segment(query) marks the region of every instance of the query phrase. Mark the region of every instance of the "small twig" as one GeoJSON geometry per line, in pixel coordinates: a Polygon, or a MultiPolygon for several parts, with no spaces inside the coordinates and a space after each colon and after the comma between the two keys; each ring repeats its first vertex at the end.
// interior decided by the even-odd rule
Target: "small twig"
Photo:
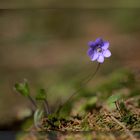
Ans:
{"type": "Polygon", "coordinates": [[[116,108],[122,117],[122,115],[123,115],[118,104],[118,101],[115,101],[115,104],[116,108]]]}

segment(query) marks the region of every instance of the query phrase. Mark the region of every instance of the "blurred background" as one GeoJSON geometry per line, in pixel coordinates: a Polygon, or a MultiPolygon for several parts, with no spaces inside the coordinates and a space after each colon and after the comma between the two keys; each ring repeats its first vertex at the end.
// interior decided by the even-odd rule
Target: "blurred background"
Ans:
{"type": "MultiPolygon", "coordinates": [[[[98,36],[110,42],[110,50],[112,51],[112,55],[110,59],[106,59],[95,79],[96,82],[100,76],[106,75],[117,69],[125,67],[140,72],[140,47],[139,43],[140,35],[140,0],[119,0],[115,1],[109,0],[104,1],[102,0],[55,0],[11,0],[0,0],[0,129],[8,129],[9,125],[13,123],[15,119],[21,119],[22,116],[30,114],[29,107],[33,106],[25,98],[15,92],[13,88],[16,82],[21,82],[25,79],[27,79],[30,85],[32,95],[34,96],[38,88],[44,88],[48,91],[47,96],[51,107],[54,108],[59,104],[66,100],[69,95],[75,90],[75,83],[79,81],[96,68],[96,62],[91,63],[86,53],[88,48],[87,42],[91,40],[95,40],[98,36]]],[[[90,88],[94,88],[94,79],[92,83],[90,88]]]]}

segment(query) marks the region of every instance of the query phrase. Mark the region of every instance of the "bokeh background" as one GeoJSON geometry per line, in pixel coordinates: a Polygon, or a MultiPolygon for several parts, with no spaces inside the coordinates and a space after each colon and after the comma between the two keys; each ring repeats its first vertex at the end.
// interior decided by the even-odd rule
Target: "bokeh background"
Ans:
{"type": "Polygon", "coordinates": [[[75,89],[75,83],[85,77],[90,72],[95,70],[96,66],[96,62],[92,64],[86,54],[88,48],[87,43],[90,40],[94,40],[98,37],[102,37],[104,40],[108,40],[110,43],[110,50],[112,51],[112,55],[110,59],[106,59],[99,72],[96,77],[97,79],[90,85],[93,89],[100,76],[104,76],[117,69],[124,67],[139,72],[140,70],[140,47],[139,43],[140,35],[140,0],[119,0],[115,1],[109,0],[104,1],[102,0],[45,0],[11,0],[0,0],[0,125],[1,127],[11,123],[16,119],[21,119],[19,118],[30,113],[28,109],[31,105],[25,98],[15,92],[13,88],[15,83],[23,81],[23,79],[27,79],[29,82],[32,94],[33,96],[38,88],[45,88],[48,92],[47,96],[51,107],[54,108],[65,100],[75,89]]]}

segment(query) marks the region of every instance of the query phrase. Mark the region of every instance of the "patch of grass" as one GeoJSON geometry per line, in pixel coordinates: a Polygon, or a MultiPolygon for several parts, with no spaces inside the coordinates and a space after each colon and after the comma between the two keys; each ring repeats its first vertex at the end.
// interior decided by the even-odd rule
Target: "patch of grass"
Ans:
{"type": "Polygon", "coordinates": [[[138,84],[135,79],[135,75],[130,71],[126,70],[120,70],[111,74],[102,80],[102,81],[93,91],[97,94],[92,95],[85,89],[85,93],[76,97],[75,99],[70,102],[57,114],[53,114],[49,115],[41,120],[41,125],[40,130],[44,132],[52,131],[67,132],[81,132],[83,133],[61,135],[56,133],[56,137],[61,140],[62,138],[69,139],[83,139],[89,139],[89,140],[94,138],[98,140],[102,139],[106,139],[123,140],[138,137],[132,133],[136,131],[140,131],[140,110],[139,108],[140,104],[140,100],[138,84]],[[88,132],[90,131],[91,133],[86,135],[83,134],[84,131],[88,132]],[[110,132],[108,135],[105,133],[100,134],[97,132],[110,132]],[[123,133],[116,134],[112,132],[123,132],[123,133]],[[84,94],[88,94],[88,96],[84,96],[84,94]]]}

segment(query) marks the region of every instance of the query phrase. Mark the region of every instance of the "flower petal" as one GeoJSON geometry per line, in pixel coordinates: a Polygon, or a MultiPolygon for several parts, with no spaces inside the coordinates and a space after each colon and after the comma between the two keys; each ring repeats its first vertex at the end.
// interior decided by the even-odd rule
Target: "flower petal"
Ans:
{"type": "Polygon", "coordinates": [[[88,44],[89,47],[94,47],[95,46],[95,42],[93,41],[89,41],[88,44]]]}
{"type": "Polygon", "coordinates": [[[96,60],[100,63],[103,63],[104,61],[104,56],[103,55],[99,55],[98,59],[96,60]]]}
{"type": "Polygon", "coordinates": [[[110,57],[111,55],[111,53],[108,49],[104,51],[103,52],[104,57],[110,57]]]}
{"type": "Polygon", "coordinates": [[[108,49],[109,47],[109,42],[104,42],[102,48],[104,50],[108,49]]]}
{"type": "Polygon", "coordinates": [[[100,38],[100,37],[96,39],[95,42],[96,45],[101,44],[102,44],[103,41],[102,38],[100,38]]]}
{"type": "Polygon", "coordinates": [[[91,48],[89,48],[87,52],[87,54],[89,57],[93,57],[92,56],[94,53],[93,49],[91,48]]]}
{"type": "Polygon", "coordinates": [[[98,58],[99,55],[95,50],[94,53],[92,56],[91,60],[94,61],[98,58]]]}

